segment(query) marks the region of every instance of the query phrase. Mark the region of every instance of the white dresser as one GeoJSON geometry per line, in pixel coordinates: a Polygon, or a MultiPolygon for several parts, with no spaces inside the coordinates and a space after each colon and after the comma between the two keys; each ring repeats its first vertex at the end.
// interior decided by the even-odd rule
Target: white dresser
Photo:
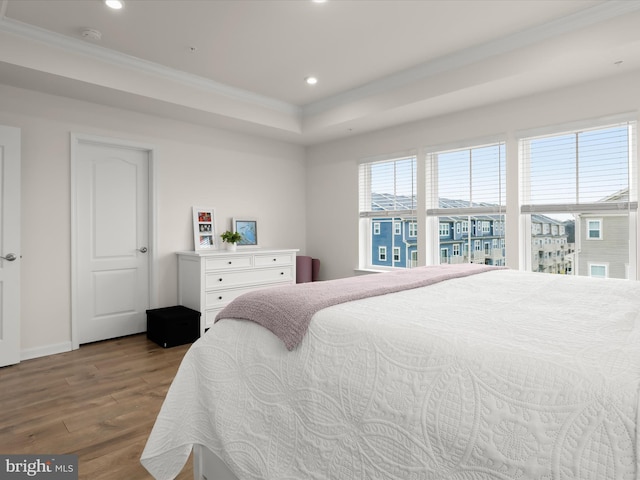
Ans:
{"type": "Polygon", "coordinates": [[[218,312],[233,299],[244,293],[260,288],[271,286],[296,283],[296,249],[239,249],[234,252],[224,250],[208,252],[178,252],[178,304],[201,312],[200,330],[202,335],[213,323],[218,312]]]}

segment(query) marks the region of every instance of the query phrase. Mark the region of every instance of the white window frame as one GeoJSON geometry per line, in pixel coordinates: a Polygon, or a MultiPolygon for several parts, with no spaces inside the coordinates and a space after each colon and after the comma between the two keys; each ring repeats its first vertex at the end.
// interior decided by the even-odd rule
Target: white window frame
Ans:
{"type": "MultiPolygon", "coordinates": [[[[572,124],[550,126],[516,133],[516,140],[518,144],[518,161],[520,172],[518,181],[519,187],[518,191],[520,206],[519,234],[522,241],[519,246],[518,269],[532,271],[531,233],[531,215],[535,213],[546,213],[599,214],[606,215],[614,211],[618,212],[623,211],[629,213],[629,262],[633,267],[630,278],[637,279],[638,245],[637,225],[638,209],[638,183],[637,152],[638,146],[637,131],[637,115],[634,113],[576,122],[572,124]],[[529,189],[527,183],[522,174],[528,172],[530,167],[525,154],[526,150],[523,146],[523,141],[529,139],[537,137],[560,135],[582,131],[604,129],[626,123],[629,130],[629,193],[628,200],[624,202],[605,204],[601,202],[573,204],[529,205],[527,199],[529,189]]],[[[579,229],[576,223],[576,254],[580,255],[579,242],[585,240],[582,236],[588,237],[588,230],[579,229]]],[[[577,261],[573,263],[572,274],[583,275],[591,272],[579,272],[577,261]]]]}
{"type": "MultiPolygon", "coordinates": [[[[481,237],[482,226],[475,217],[499,215],[504,221],[506,213],[506,141],[503,135],[488,138],[463,141],[453,144],[425,147],[425,168],[426,210],[427,264],[437,264],[440,259],[438,238],[443,238],[442,233],[437,238],[435,233],[441,233],[439,228],[439,217],[464,217],[468,219],[460,222],[460,228],[463,236],[468,238],[465,249],[469,250],[469,237],[481,237]],[[440,205],[440,195],[438,187],[440,165],[438,160],[440,155],[454,153],[468,154],[468,164],[469,172],[472,179],[475,171],[473,167],[476,156],[475,152],[494,147],[498,148],[496,159],[497,175],[495,179],[499,181],[500,188],[494,205],[474,196],[483,190],[475,188],[474,184],[470,183],[469,198],[463,198],[465,206],[440,205]]],[[[489,235],[491,231],[491,222],[487,222],[488,231],[489,235]]],[[[448,235],[452,235],[450,226],[448,235]]],[[[473,261],[469,254],[468,261],[473,261]]],[[[474,251],[483,251],[481,248],[474,251]]]]}
{"type": "Polygon", "coordinates": [[[589,262],[588,265],[589,273],[588,271],[589,277],[598,278],[609,278],[609,263],[601,263],[589,262]],[[598,275],[593,275],[593,269],[596,268],[603,268],[604,270],[604,276],[598,275]]]}
{"type": "MultiPolygon", "coordinates": [[[[414,150],[400,153],[363,158],[358,161],[359,200],[359,269],[369,270],[388,270],[405,266],[394,267],[389,261],[387,249],[383,254],[384,259],[380,258],[380,244],[378,250],[378,261],[387,265],[377,265],[375,258],[375,244],[372,240],[375,234],[373,220],[388,217],[388,221],[417,219],[417,169],[419,160],[414,150]],[[376,165],[384,163],[392,164],[393,176],[389,185],[393,186],[393,191],[376,192],[376,179],[382,178],[375,174],[376,165]],[[381,193],[391,195],[393,202],[389,205],[384,204],[383,208],[376,208],[374,193],[381,193]],[[403,162],[409,162],[413,167],[407,171],[404,167],[403,162]],[[409,191],[403,187],[409,187],[409,191]]],[[[391,244],[386,246],[392,248],[401,241],[394,235],[394,227],[390,224],[391,244]]]]}
{"type": "Polygon", "coordinates": [[[385,246],[379,246],[378,249],[378,261],[382,262],[386,262],[387,260],[387,247],[385,246]]]}
{"type": "Polygon", "coordinates": [[[603,219],[601,218],[591,218],[587,217],[585,220],[585,226],[586,230],[585,235],[585,240],[589,241],[590,240],[604,240],[603,219]],[[598,236],[593,238],[591,235],[592,229],[590,226],[591,221],[598,224],[597,232],[598,236]]]}

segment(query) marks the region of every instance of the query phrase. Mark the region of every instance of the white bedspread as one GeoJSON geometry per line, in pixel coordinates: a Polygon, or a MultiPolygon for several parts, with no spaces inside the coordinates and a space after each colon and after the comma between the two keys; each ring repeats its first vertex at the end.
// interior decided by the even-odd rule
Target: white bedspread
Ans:
{"type": "Polygon", "coordinates": [[[447,281],[431,286],[333,306],[316,313],[302,343],[291,353],[269,330],[247,321],[221,320],[189,350],[169,392],[141,459],[143,464],[157,479],[173,479],[185,462],[193,444],[203,444],[220,456],[240,479],[291,480],[445,479],[450,480],[637,480],[638,394],[640,383],[640,283],[527,273],[500,270],[447,281]]]}

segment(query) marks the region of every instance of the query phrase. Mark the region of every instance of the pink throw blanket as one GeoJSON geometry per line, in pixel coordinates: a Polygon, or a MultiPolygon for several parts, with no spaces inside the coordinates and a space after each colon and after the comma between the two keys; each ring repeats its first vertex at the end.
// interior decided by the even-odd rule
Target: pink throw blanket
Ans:
{"type": "Polygon", "coordinates": [[[226,318],[250,320],[268,329],[284,342],[288,350],[292,350],[300,343],[306,332],[312,317],[317,311],[330,306],[351,301],[425,286],[446,280],[475,274],[499,268],[480,264],[458,264],[423,267],[319,282],[306,283],[262,289],[246,293],[238,297],[225,307],[216,317],[215,321],[226,318]]]}

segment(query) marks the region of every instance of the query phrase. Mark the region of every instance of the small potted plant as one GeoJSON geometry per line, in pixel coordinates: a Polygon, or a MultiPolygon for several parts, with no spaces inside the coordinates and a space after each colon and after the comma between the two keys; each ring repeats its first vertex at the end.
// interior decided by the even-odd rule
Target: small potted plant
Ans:
{"type": "Polygon", "coordinates": [[[227,244],[227,250],[235,251],[237,243],[242,239],[242,235],[238,232],[234,232],[227,230],[220,235],[223,242],[227,244]]]}

